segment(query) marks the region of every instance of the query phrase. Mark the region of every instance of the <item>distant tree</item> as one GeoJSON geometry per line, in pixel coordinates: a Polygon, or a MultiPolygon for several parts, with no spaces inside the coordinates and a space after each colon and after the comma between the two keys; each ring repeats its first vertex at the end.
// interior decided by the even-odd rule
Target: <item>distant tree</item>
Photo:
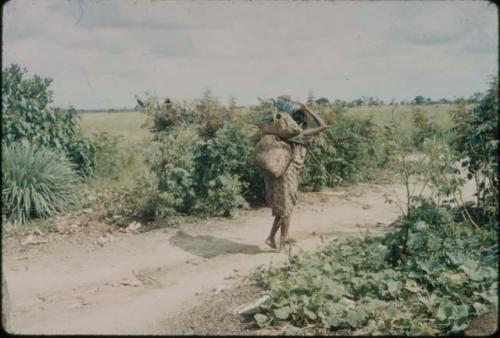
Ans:
{"type": "Polygon", "coordinates": [[[418,105],[426,103],[425,102],[425,98],[423,96],[419,95],[418,97],[417,95],[413,101],[414,104],[418,104],[418,105]]]}
{"type": "Polygon", "coordinates": [[[320,98],[315,101],[316,104],[321,105],[326,105],[330,103],[328,99],[324,97],[322,97],[320,98]]]}
{"type": "Polygon", "coordinates": [[[484,95],[482,93],[478,92],[475,93],[469,97],[468,102],[471,103],[478,103],[482,99],[484,95]]]}
{"type": "Polygon", "coordinates": [[[354,106],[362,106],[364,104],[364,100],[362,99],[357,99],[353,101],[352,101],[354,106]]]}
{"type": "Polygon", "coordinates": [[[377,99],[379,98],[377,98],[370,97],[366,99],[365,103],[370,106],[377,106],[381,104],[379,100],[377,99]]]}

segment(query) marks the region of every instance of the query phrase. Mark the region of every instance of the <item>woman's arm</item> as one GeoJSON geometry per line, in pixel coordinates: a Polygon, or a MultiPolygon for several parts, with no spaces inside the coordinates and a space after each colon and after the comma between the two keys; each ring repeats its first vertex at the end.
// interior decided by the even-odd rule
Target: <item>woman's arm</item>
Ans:
{"type": "Polygon", "coordinates": [[[306,105],[305,104],[301,104],[302,109],[310,115],[319,126],[315,128],[308,128],[301,133],[305,136],[311,136],[316,134],[322,131],[326,128],[326,125],[319,115],[318,115],[313,111],[306,105]]]}

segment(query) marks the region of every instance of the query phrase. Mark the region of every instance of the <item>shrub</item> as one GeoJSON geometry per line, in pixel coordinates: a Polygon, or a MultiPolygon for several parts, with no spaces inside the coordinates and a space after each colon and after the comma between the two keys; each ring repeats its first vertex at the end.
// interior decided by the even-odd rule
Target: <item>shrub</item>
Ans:
{"type": "Polygon", "coordinates": [[[217,98],[213,96],[210,90],[206,90],[201,99],[196,99],[190,102],[185,101],[172,103],[169,108],[165,105],[160,105],[157,97],[153,96],[149,93],[146,93],[146,97],[142,102],[146,117],[146,121],[144,125],[149,131],[153,133],[153,139],[156,139],[160,134],[168,133],[177,127],[193,124],[198,126],[200,136],[207,138],[213,137],[214,133],[224,125],[224,121],[227,117],[229,112],[227,108],[220,104],[217,98]]]}
{"type": "Polygon", "coordinates": [[[495,224],[499,197],[498,192],[498,175],[499,171],[498,162],[498,144],[499,140],[498,119],[498,78],[495,78],[486,94],[474,109],[469,110],[462,104],[457,105],[457,110],[452,113],[452,117],[455,124],[454,130],[457,136],[452,145],[462,156],[465,159],[462,164],[467,171],[468,179],[474,179],[476,186],[476,205],[480,212],[478,221],[482,223],[485,217],[490,224],[495,224]]]}
{"type": "Polygon", "coordinates": [[[193,214],[213,216],[230,214],[233,209],[247,205],[247,201],[256,204],[264,200],[264,187],[263,180],[253,164],[254,140],[257,128],[252,128],[248,121],[254,118],[254,113],[242,119],[234,119],[225,107],[221,106],[216,99],[207,91],[203,98],[192,102],[175,103],[172,108],[164,110],[159,104],[155,104],[155,98],[149,96],[144,104],[147,121],[145,125],[153,134],[153,145],[147,151],[145,155],[147,163],[156,177],[156,188],[147,199],[143,199],[143,208],[139,208],[138,215],[148,218],[167,219],[179,214],[193,214]]]}
{"type": "Polygon", "coordinates": [[[64,211],[79,204],[77,195],[80,181],[74,170],[74,166],[63,156],[49,149],[36,147],[27,143],[15,143],[2,147],[2,212],[11,223],[21,224],[33,218],[49,216],[55,213],[64,211]]]}
{"type": "Polygon", "coordinates": [[[9,144],[22,140],[26,140],[35,145],[51,148],[56,151],[66,155],[76,166],[78,173],[83,176],[91,176],[95,165],[95,146],[86,139],[80,136],[78,126],[78,116],[76,111],[72,108],[66,110],[49,108],[52,101],[52,92],[49,88],[52,80],[48,78],[42,78],[35,74],[32,78],[25,78],[26,70],[22,70],[18,65],[11,65],[9,68],[2,70],[2,143],[9,144]]]}
{"type": "Polygon", "coordinates": [[[256,142],[254,142],[258,132],[257,129],[246,123],[241,123],[228,119],[223,127],[218,130],[213,137],[208,139],[203,146],[199,149],[196,161],[197,182],[201,196],[205,196],[211,188],[208,185],[209,182],[226,174],[238,176],[241,183],[241,193],[244,198],[252,204],[257,205],[263,202],[265,198],[264,193],[264,185],[262,176],[257,170],[253,162],[253,156],[256,142]]]}
{"type": "Polygon", "coordinates": [[[376,125],[369,119],[360,121],[338,114],[334,123],[328,126],[326,131],[314,138],[309,154],[306,158],[304,171],[301,178],[301,184],[303,188],[311,187],[313,189],[318,189],[323,186],[333,187],[345,182],[356,182],[367,179],[372,179],[376,177],[376,169],[382,165],[382,153],[381,143],[376,125]]]}
{"type": "Polygon", "coordinates": [[[248,205],[241,194],[242,185],[237,176],[231,176],[230,174],[224,173],[209,181],[207,187],[206,195],[202,198],[197,199],[196,204],[193,209],[198,214],[210,216],[229,216],[233,210],[248,205]]]}
{"type": "Polygon", "coordinates": [[[157,136],[157,140],[146,152],[146,160],[157,179],[157,188],[158,192],[172,194],[169,206],[178,212],[183,213],[187,212],[194,204],[196,196],[195,191],[195,180],[194,176],[197,152],[202,141],[197,134],[197,130],[193,127],[180,127],[174,129],[169,133],[163,133],[157,136]]]}

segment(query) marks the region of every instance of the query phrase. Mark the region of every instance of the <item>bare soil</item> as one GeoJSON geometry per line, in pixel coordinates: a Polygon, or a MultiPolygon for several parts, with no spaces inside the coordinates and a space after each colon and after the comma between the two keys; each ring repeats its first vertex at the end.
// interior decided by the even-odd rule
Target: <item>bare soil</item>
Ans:
{"type": "MultiPolygon", "coordinates": [[[[69,230],[42,236],[44,240],[28,242],[25,237],[4,238],[3,245],[2,266],[12,304],[12,332],[20,334],[146,334],[150,335],[179,334],[245,334],[238,318],[230,314],[235,307],[259,297],[259,289],[246,278],[257,266],[282,264],[288,257],[287,253],[269,249],[264,244],[272,222],[271,211],[267,208],[244,211],[232,218],[217,218],[183,224],[176,228],[168,228],[136,233],[125,233],[116,228],[92,220],[83,225],[68,225],[69,230]]],[[[303,194],[291,220],[291,235],[297,241],[293,248],[297,252],[314,250],[328,239],[359,235],[364,232],[380,233],[388,230],[388,225],[401,214],[395,203],[387,204],[383,194],[392,190],[401,197],[405,194],[402,186],[359,185],[354,187],[303,194]]]]}

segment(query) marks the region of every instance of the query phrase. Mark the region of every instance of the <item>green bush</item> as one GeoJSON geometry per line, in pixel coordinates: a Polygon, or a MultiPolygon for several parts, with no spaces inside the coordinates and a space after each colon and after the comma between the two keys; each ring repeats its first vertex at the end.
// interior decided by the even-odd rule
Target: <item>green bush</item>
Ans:
{"type": "Polygon", "coordinates": [[[240,122],[228,119],[223,127],[217,130],[214,136],[208,139],[201,147],[198,151],[198,155],[196,159],[196,171],[198,191],[202,196],[206,196],[210,188],[208,183],[227,174],[240,177],[238,180],[241,184],[241,193],[245,200],[254,205],[259,205],[265,200],[263,178],[256,168],[253,162],[253,155],[255,148],[257,133],[257,129],[248,123],[240,122]]]}
{"type": "Polygon", "coordinates": [[[233,210],[247,206],[247,204],[241,193],[242,185],[237,176],[232,176],[229,174],[225,173],[208,182],[204,198],[197,199],[196,204],[193,209],[194,212],[201,215],[216,216],[229,216],[233,210]]]}
{"type": "Polygon", "coordinates": [[[91,176],[95,165],[95,146],[79,134],[77,112],[72,108],[66,110],[49,108],[52,101],[52,92],[49,88],[52,80],[35,75],[31,78],[25,78],[27,70],[23,70],[17,65],[11,65],[9,68],[2,70],[2,144],[9,144],[23,140],[26,140],[35,145],[49,148],[66,155],[74,163],[79,174],[83,176],[91,176]]]}
{"type": "Polygon", "coordinates": [[[475,108],[469,110],[462,104],[457,105],[457,110],[452,113],[452,117],[455,124],[454,130],[457,136],[451,145],[461,154],[464,159],[462,166],[466,169],[468,178],[474,180],[476,187],[476,206],[479,211],[477,221],[481,223],[496,224],[495,222],[497,215],[497,207],[499,199],[498,188],[499,161],[498,152],[499,133],[498,126],[498,78],[495,78],[492,82],[489,89],[475,108]]]}
{"type": "Polygon", "coordinates": [[[333,187],[343,183],[351,183],[376,178],[377,168],[382,166],[382,148],[378,129],[371,119],[363,120],[356,120],[339,114],[333,123],[328,126],[325,132],[315,138],[309,150],[311,154],[306,157],[305,165],[301,179],[302,188],[311,188],[316,190],[324,186],[333,187]]]}
{"type": "Polygon", "coordinates": [[[263,180],[253,164],[253,155],[256,130],[246,121],[252,118],[252,113],[244,119],[236,119],[207,91],[203,98],[192,102],[176,103],[172,109],[165,110],[155,103],[155,99],[151,97],[146,99],[145,110],[147,121],[145,125],[153,134],[153,145],[146,151],[145,158],[156,179],[156,189],[150,194],[150,198],[143,199],[143,207],[138,209],[137,216],[166,220],[180,214],[188,214],[214,216],[219,215],[229,215],[233,209],[247,205],[247,201],[255,205],[264,200],[264,187],[263,180]]]}
{"type": "Polygon", "coordinates": [[[50,216],[55,213],[64,211],[78,205],[78,192],[80,180],[74,170],[74,166],[63,156],[47,148],[41,148],[25,143],[15,143],[2,147],[2,212],[11,223],[21,224],[33,218],[50,216]]]}

